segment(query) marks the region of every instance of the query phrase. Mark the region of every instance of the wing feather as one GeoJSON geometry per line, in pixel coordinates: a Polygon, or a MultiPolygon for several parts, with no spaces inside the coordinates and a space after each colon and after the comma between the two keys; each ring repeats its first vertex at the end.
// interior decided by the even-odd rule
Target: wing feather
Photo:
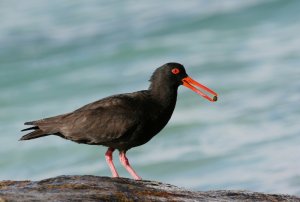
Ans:
{"type": "Polygon", "coordinates": [[[63,137],[80,143],[95,144],[102,144],[113,141],[123,136],[130,135],[140,123],[141,114],[144,113],[141,109],[143,99],[148,96],[147,91],[141,91],[133,93],[123,94],[108,97],[86,105],[70,113],[60,115],[26,123],[28,125],[38,126],[44,133],[51,134],[59,134],[63,137]]]}
{"type": "Polygon", "coordinates": [[[87,142],[90,144],[99,144],[112,141],[119,138],[124,135],[126,135],[129,131],[132,132],[137,126],[139,124],[141,111],[137,109],[141,102],[127,95],[122,94],[117,96],[111,97],[106,98],[87,105],[75,111],[67,116],[63,118],[61,126],[58,131],[63,134],[66,138],[75,141],[87,142]]]}

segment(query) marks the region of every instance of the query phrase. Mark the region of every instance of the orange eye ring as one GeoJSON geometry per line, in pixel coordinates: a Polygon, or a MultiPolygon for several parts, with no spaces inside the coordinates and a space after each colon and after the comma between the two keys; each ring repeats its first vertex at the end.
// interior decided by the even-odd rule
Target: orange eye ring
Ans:
{"type": "Polygon", "coordinates": [[[176,74],[180,73],[180,70],[177,68],[173,68],[172,71],[172,73],[176,75],[176,74]]]}

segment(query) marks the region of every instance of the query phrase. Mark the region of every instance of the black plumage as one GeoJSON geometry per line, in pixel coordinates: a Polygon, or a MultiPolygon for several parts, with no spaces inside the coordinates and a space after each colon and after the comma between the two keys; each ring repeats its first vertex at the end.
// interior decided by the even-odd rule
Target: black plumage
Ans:
{"type": "MultiPolygon", "coordinates": [[[[32,125],[32,127],[22,130],[34,130],[24,136],[19,140],[28,140],[49,135],[56,135],[74,142],[95,145],[102,145],[110,147],[106,154],[106,158],[111,169],[114,177],[119,177],[112,163],[112,152],[116,149],[120,151],[120,158],[122,163],[135,179],[141,179],[133,170],[130,166],[125,154],[130,148],[144,144],[161,131],[168,122],[174,110],[176,103],[178,86],[182,84],[190,88],[203,96],[205,96],[190,87],[198,84],[191,82],[183,66],[177,63],[168,63],[155,70],[150,80],[151,83],[149,89],[131,93],[110,96],[84,106],[72,112],[56,116],[35,121],[26,122],[25,125],[32,125]]],[[[208,91],[214,95],[213,99],[205,97],[211,101],[215,101],[217,95],[212,90],[208,91]]]]}

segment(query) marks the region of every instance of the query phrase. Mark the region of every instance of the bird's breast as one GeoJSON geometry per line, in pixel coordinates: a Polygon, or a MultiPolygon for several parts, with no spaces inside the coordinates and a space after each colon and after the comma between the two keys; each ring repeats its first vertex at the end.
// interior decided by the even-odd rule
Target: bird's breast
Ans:
{"type": "Polygon", "coordinates": [[[150,140],[162,130],[166,125],[170,119],[172,115],[174,108],[175,107],[169,107],[167,110],[159,106],[157,106],[153,108],[152,107],[148,108],[151,110],[145,110],[143,114],[139,119],[140,119],[140,123],[138,127],[136,129],[134,133],[131,137],[131,141],[129,142],[133,143],[132,147],[140,146],[140,145],[144,144],[150,140]]]}

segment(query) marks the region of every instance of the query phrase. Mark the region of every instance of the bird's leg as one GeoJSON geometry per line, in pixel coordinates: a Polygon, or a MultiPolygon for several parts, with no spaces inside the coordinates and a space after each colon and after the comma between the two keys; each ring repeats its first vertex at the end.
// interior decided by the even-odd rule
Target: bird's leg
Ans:
{"type": "Polygon", "coordinates": [[[108,148],[107,153],[106,151],[105,156],[107,163],[108,164],[111,171],[113,177],[119,177],[119,175],[114,165],[113,161],[113,157],[112,155],[115,149],[113,148],[108,148]]]}
{"type": "Polygon", "coordinates": [[[124,151],[120,151],[119,158],[120,156],[120,161],[125,168],[135,180],[141,180],[142,178],[138,176],[136,172],[134,170],[130,165],[128,160],[126,156],[126,152],[124,151]]]}

